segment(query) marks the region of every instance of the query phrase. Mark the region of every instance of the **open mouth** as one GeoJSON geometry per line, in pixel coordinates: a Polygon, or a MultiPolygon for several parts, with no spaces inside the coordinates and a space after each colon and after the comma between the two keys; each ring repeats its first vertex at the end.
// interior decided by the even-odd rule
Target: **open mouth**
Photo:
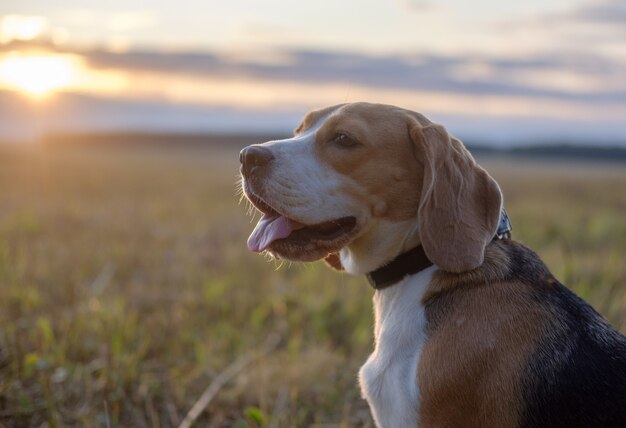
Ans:
{"type": "Polygon", "coordinates": [[[260,252],[270,249],[274,246],[288,244],[295,246],[302,247],[313,242],[324,244],[330,244],[351,232],[356,227],[356,218],[351,216],[343,217],[312,225],[306,225],[283,215],[257,196],[248,192],[247,196],[252,203],[263,215],[248,240],[248,247],[251,251],[260,252]]]}

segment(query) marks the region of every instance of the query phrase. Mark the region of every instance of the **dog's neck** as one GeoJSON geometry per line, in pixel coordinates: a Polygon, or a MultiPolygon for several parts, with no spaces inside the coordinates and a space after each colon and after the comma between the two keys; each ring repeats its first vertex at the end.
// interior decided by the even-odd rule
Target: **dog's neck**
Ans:
{"type": "MultiPolygon", "coordinates": [[[[420,245],[421,241],[419,234],[418,223],[413,219],[397,222],[381,220],[373,227],[368,230],[339,252],[341,264],[346,272],[357,275],[363,275],[374,271],[386,265],[400,255],[420,245]]],[[[506,212],[502,207],[498,227],[494,239],[503,239],[510,238],[512,227],[506,212]]]]}
{"type": "Polygon", "coordinates": [[[408,251],[401,254],[387,264],[374,271],[368,273],[366,277],[371,286],[377,290],[381,290],[396,284],[408,275],[416,274],[434,265],[428,258],[425,253],[423,247],[420,245],[408,251]]]}
{"type": "Polygon", "coordinates": [[[352,274],[361,275],[371,272],[387,264],[401,254],[419,245],[420,241],[416,221],[412,219],[401,222],[396,222],[381,220],[376,227],[369,230],[340,251],[340,260],[345,271],[352,274]]]}

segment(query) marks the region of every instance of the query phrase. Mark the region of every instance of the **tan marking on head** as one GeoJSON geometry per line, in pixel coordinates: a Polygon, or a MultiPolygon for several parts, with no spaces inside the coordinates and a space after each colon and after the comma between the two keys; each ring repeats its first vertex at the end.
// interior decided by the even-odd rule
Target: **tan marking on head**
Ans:
{"type": "Polygon", "coordinates": [[[393,179],[396,181],[403,181],[401,180],[405,179],[405,171],[401,170],[396,170],[398,171],[394,171],[393,175],[393,179]]]}
{"type": "Polygon", "coordinates": [[[374,205],[373,212],[373,214],[378,217],[382,217],[383,216],[387,213],[388,207],[387,203],[385,201],[381,200],[374,205]]]}
{"type": "Polygon", "coordinates": [[[372,206],[374,215],[381,216],[394,221],[406,220],[416,217],[421,179],[418,162],[415,156],[407,126],[408,112],[397,107],[362,103],[355,103],[342,106],[327,119],[316,135],[316,153],[322,161],[346,177],[342,192],[359,199],[372,206]],[[332,143],[334,137],[341,132],[359,143],[356,147],[341,147],[332,143]]]}
{"type": "Polygon", "coordinates": [[[303,132],[318,122],[319,119],[324,116],[336,109],[342,107],[342,103],[338,105],[336,105],[320,109],[314,110],[306,114],[303,120],[300,124],[295,130],[294,133],[297,135],[303,132]]]}
{"type": "Polygon", "coordinates": [[[516,282],[506,282],[502,280],[509,270],[507,253],[497,246],[491,245],[486,253],[484,265],[474,271],[460,274],[442,273],[434,277],[428,294],[425,298],[428,322],[427,333],[428,339],[422,351],[418,368],[418,380],[421,395],[420,426],[457,427],[518,427],[522,409],[522,376],[526,365],[553,316],[546,307],[536,303],[530,286],[516,282]]]}
{"type": "Polygon", "coordinates": [[[482,264],[484,248],[495,234],[501,206],[501,195],[497,184],[475,161],[459,140],[450,137],[443,127],[433,124],[421,114],[388,105],[361,103],[352,103],[329,107],[309,113],[296,131],[297,137],[304,136],[307,142],[312,141],[314,161],[329,167],[335,180],[333,188],[337,195],[329,199],[329,203],[344,207],[357,218],[361,233],[357,233],[341,254],[342,259],[350,260],[350,272],[363,272],[389,260],[408,247],[421,242],[429,258],[443,270],[461,272],[473,269],[482,264]],[[360,251],[376,244],[380,252],[360,251]],[[381,246],[381,233],[390,239],[381,246]],[[337,139],[338,134],[345,134],[348,138],[337,139]],[[383,227],[394,233],[385,233],[383,227]],[[345,145],[345,141],[358,143],[345,145]],[[380,260],[375,256],[380,253],[380,260]]]}

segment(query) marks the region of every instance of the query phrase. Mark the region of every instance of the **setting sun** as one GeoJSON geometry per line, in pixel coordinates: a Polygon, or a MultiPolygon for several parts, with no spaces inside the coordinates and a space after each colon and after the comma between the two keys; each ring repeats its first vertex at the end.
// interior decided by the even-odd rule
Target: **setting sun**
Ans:
{"type": "Polygon", "coordinates": [[[36,98],[42,98],[71,84],[78,70],[78,60],[72,56],[64,55],[29,54],[16,54],[0,59],[0,83],[7,86],[20,90],[36,98]]]}

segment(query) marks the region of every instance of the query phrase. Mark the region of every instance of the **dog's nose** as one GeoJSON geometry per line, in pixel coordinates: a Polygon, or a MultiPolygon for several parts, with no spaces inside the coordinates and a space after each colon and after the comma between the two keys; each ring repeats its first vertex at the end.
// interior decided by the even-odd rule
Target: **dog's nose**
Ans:
{"type": "Polygon", "coordinates": [[[251,173],[254,168],[267,165],[274,157],[271,151],[267,148],[257,145],[252,145],[241,150],[240,155],[240,161],[243,167],[243,173],[251,173]]]}

